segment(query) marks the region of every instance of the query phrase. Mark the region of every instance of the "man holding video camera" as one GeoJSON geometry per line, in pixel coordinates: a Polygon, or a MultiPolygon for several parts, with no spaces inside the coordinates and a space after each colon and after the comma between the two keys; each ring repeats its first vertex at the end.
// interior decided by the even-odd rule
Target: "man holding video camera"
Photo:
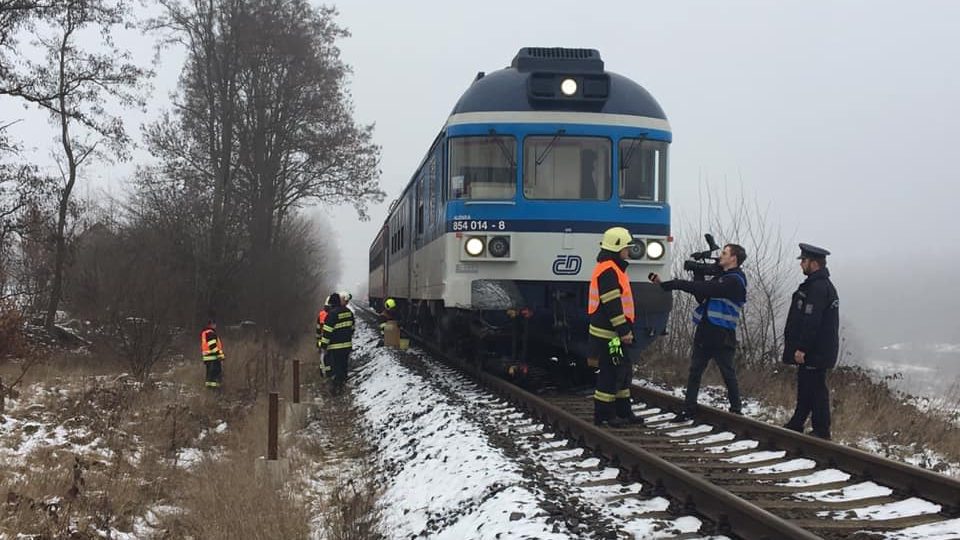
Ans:
{"type": "MultiPolygon", "coordinates": [[[[677,417],[678,421],[689,420],[695,413],[702,376],[711,358],[717,363],[728,391],[731,413],[743,414],[734,361],[737,342],[736,330],[741,310],[746,302],[747,281],[741,267],[746,257],[745,248],[736,244],[725,244],[714,265],[687,261],[685,268],[694,272],[694,281],[676,280],[662,281],[657,274],[651,273],[648,278],[665,290],[679,290],[695,295],[698,305],[693,315],[693,321],[696,326],[692,356],[686,391],[684,408],[677,417]],[[706,280],[705,275],[713,275],[712,279],[706,280]]],[[[706,238],[712,249],[717,249],[710,235],[706,238]]],[[[709,252],[694,255],[703,258],[709,256],[709,252]]]]}

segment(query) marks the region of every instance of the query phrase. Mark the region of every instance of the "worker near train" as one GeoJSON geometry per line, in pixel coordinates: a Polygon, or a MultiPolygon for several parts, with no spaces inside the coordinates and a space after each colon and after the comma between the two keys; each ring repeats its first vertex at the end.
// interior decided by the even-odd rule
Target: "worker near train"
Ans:
{"type": "Polygon", "coordinates": [[[200,345],[202,358],[205,368],[205,388],[213,390],[221,390],[223,378],[222,364],[225,357],[222,342],[216,331],[217,323],[212,313],[208,318],[207,322],[200,335],[200,345]]]}
{"type": "Polygon", "coordinates": [[[321,345],[321,341],[323,336],[323,327],[328,316],[330,310],[335,307],[332,303],[332,296],[328,296],[325,301],[324,305],[318,313],[316,324],[316,343],[317,349],[320,355],[320,373],[323,378],[329,377],[331,368],[327,362],[325,357],[324,350],[321,345]]]}
{"type": "Polygon", "coordinates": [[[701,274],[695,274],[693,281],[676,279],[663,282],[657,274],[651,272],[649,279],[665,290],[680,290],[694,295],[698,303],[693,315],[693,322],[696,327],[694,337],[692,354],[683,408],[675,420],[682,421],[692,418],[696,412],[698,397],[702,376],[711,358],[716,362],[728,391],[729,411],[735,414],[742,414],[742,406],[735,366],[735,355],[737,343],[736,331],[741,312],[746,302],[747,281],[741,267],[746,258],[746,250],[738,244],[725,244],[717,260],[718,274],[706,281],[701,274]]]}
{"type": "Polygon", "coordinates": [[[827,377],[828,371],[836,366],[839,349],[839,300],[837,291],[831,280],[825,259],[831,252],[817,246],[801,243],[799,260],[802,272],[806,277],[792,297],[785,328],[783,362],[797,365],[797,402],[794,414],[784,427],[802,432],[808,416],[812,423],[812,435],[829,440],[831,436],[831,420],[827,377]]]}
{"type": "Polygon", "coordinates": [[[332,390],[334,394],[340,393],[346,381],[349,355],[352,349],[352,339],[354,331],[354,317],[352,311],[342,305],[339,293],[332,293],[328,299],[331,306],[328,310],[325,321],[321,328],[321,336],[319,344],[326,363],[332,370],[332,390]]]}
{"type": "Polygon", "coordinates": [[[628,265],[627,258],[630,247],[634,245],[633,238],[627,229],[620,227],[613,227],[604,232],[596,264],[590,280],[588,303],[589,329],[589,356],[599,362],[599,369],[594,396],[594,424],[618,427],[628,423],[642,423],[642,419],[632,412],[630,397],[630,387],[632,376],[632,364],[628,347],[634,343],[632,328],[635,317],[634,299],[626,269],[628,265]]]}

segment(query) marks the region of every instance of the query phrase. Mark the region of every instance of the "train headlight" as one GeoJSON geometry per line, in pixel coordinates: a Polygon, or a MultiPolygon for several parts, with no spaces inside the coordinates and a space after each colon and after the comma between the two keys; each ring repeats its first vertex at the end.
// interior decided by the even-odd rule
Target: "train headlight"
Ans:
{"type": "Polygon", "coordinates": [[[489,242],[487,247],[491,256],[493,257],[500,258],[507,257],[510,252],[510,242],[508,237],[502,236],[494,236],[489,242]]]}
{"type": "Polygon", "coordinates": [[[578,85],[576,80],[572,78],[566,78],[562,80],[560,87],[562,93],[567,96],[572,96],[576,94],[578,89],[578,85]]]}
{"type": "Polygon", "coordinates": [[[484,251],[485,247],[484,240],[480,237],[471,237],[466,240],[465,245],[465,250],[468,255],[476,257],[482,255],[484,251]]]}
{"type": "Polygon", "coordinates": [[[636,260],[644,258],[645,250],[645,245],[643,241],[635,237],[633,240],[633,245],[629,249],[628,254],[628,258],[636,260]]]}
{"type": "Polygon", "coordinates": [[[652,240],[647,242],[646,249],[646,254],[649,259],[656,260],[660,259],[664,255],[665,251],[664,244],[656,240],[652,240]]]}

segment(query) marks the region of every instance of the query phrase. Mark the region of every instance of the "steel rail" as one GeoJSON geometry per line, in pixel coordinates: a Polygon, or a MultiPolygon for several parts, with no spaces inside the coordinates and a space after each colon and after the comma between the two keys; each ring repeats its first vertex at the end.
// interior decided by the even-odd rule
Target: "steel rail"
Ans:
{"type": "Polygon", "coordinates": [[[668,493],[717,523],[717,534],[731,533],[743,538],[758,539],[797,539],[812,540],[820,537],[793,524],[719,487],[702,477],[680,468],[634,444],[627,442],[608,430],[602,429],[567,412],[499,377],[486,373],[469,370],[485,384],[499,393],[526,407],[546,422],[582,437],[586,445],[603,455],[616,459],[621,467],[629,468],[648,482],[658,487],[662,486],[668,493]]]}
{"type": "Polygon", "coordinates": [[[721,488],[701,476],[687,471],[621,438],[607,430],[598,427],[501,378],[478,369],[459,358],[452,357],[431,343],[413,336],[429,352],[456,366],[499,394],[525,408],[551,425],[580,437],[587,447],[618,462],[620,467],[627,468],[655,487],[659,487],[691,509],[691,513],[698,513],[712,520],[716,525],[716,534],[732,534],[742,538],[764,540],[814,540],[822,538],[721,488]]]}
{"type": "MultiPolygon", "coordinates": [[[[743,416],[734,414],[711,407],[700,405],[697,410],[696,419],[735,432],[738,436],[751,438],[793,455],[809,458],[870,480],[885,484],[910,496],[917,496],[941,505],[944,515],[955,517],[960,513],[960,481],[925,469],[886,458],[841,444],[811,436],[743,416]]],[[[633,385],[631,391],[632,397],[651,406],[678,411],[683,405],[683,399],[652,389],[633,385]]]]}

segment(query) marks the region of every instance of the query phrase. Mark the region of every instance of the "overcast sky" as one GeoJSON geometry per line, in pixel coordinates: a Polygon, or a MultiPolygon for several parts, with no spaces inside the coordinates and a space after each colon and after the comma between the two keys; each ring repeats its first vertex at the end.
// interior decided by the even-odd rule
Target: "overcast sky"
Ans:
{"type": "MultiPolygon", "coordinates": [[[[376,124],[375,141],[382,146],[382,185],[388,201],[371,209],[372,220],[358,225],[355,213],[345,209],[321,209],[331,217],[343,253],[345,286],[353,288],[366,277],[368,246],[384,218],[387,204],[399,194],[456,102],[478,72],[506,67],[521,46],[557,46],[599,49],[607,69],[630,77],[650,91],[663,107],[673,128],[670,178],[674,228],[696,216],[702,184],[741,186],[773,211],[785,236],[831,249],[830,265],[841,297],[842,313],[869,342],[918,338],[960,342],[960,290],[956,276],[960,230],[954,223],[960,186],[955,160],[960,124],[960,1],[746,2],[604,2],[562,1],[408,2],[353,0],[337,4],[340,23],[353,33],[340,43],[343,58],[353,69],[352,90],[358,122],[376,124]]],[[[166,96],[175,86],[183,56],[170,53],[160,67],[151,112],[166,106],[166,96]]],[[[142,38],[129,45],[147,51],[142,38]]]]}
{"type": "MultiPolygon", "coordinates": [[[[399,194],[454,105],[479,70],[489,72],[506,66],[521,46],[561,46],[599,49],[607,69],[631,77],[651,92],[666,111],[675,135],[670,157],[674,227],[696,217],[702,181],[721,189],[728,182],[769,204],[785,236],[826,247],[836,255],[829,259],[846,317],[868,341],[919,339],[960,340],[960,286],[954,285],[960,227],[954,225],[960,186],[955,160],[960,124],[960,2],[634,2],[584,2],[580,1],[394,2],[356,0],[339,4],[341,22],[353,33],[342,45],[343,58],[354,68],[353,92],[358,120],[376,123],[376,141],[383,146],[382,185],[390,201],[399,194]]],[[[386,205],[373,209],[371,222],[358,227],[348,212],[333,211],[346,265],[345,277],[365,275],[367,246],[386,213],[386,205]]]]}

